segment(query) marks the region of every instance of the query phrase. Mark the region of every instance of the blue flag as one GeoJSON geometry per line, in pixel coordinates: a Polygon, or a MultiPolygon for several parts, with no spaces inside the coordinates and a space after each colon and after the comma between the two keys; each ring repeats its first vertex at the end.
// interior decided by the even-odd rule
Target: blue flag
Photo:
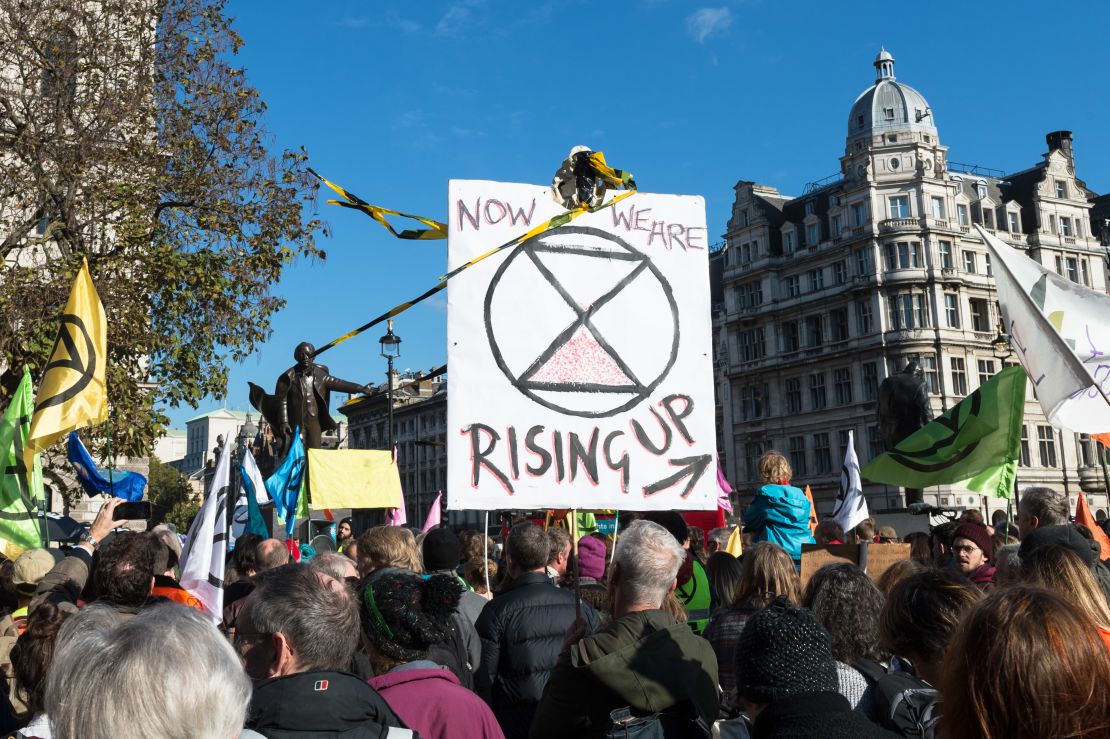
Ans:
{"type": "Polygon", "coordinates": [[[288,453],[276,471],[266,480],[265,485],[270,498],[274,501],[278,517],[285,523],[287,536],[291,538],[295,525],[298,500],[304,477],[307,460],[302,440],[297,427],[293,434],[293,440],[288,453]]]}
{"type": "Polygon", "coordinates": [[[270,533],[263,518],[258,500],[258,494],[260,487],[262,493],[266,494],[265,485],[255,460],[249,449],[246,449],[240,468],[240,472],[246,505],[246,520],[240,525],[240,518],[243,513],[237,504],[233,526],[233,537],[237,539],[241,535],[247,533],[253,533],[265,538],[270,538],[270,533]]]}
{"type": "Polygon", "coordinates": [[[67,458],[74,468],[79,482],[86,493],[90,497],[101,494],[110,494],[131,502],[141,501],[147,484],[147,478],[137,472],[113,470],[111,481],[97,466],[76,432],[70,432],[68,439],[67,458]]]}

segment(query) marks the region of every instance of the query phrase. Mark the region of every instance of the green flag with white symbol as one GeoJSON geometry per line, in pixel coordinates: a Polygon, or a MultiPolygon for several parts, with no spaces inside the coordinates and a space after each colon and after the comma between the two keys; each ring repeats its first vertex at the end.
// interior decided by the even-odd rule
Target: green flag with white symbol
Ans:
{"type": "Polygon", "coordinates": [[[29,370],[25,366],[23,377],[0,421],[0,550],[13,559],[24,549],[44,546],[36,513],[39,502],[43,500],[43,487],[41,463],[38,453],[32,456],[32,468],[29,472],[25,466],[24,446],[29,432],[34,408],[34,394],[29,370]]]}
{"type": "Polygon", "coordinates": [[[899,443],[895,448],[872,459],[862,470],[863,477],[874,482],[913,488],[922,488],[942,484],[952,484],[980,493],[1006,498],[1011,496],[1020,448],[1020,437],[1024,414],[1026,375],[1023,367],[1015,366],[1003,370],[945,413],[899,443]]]}

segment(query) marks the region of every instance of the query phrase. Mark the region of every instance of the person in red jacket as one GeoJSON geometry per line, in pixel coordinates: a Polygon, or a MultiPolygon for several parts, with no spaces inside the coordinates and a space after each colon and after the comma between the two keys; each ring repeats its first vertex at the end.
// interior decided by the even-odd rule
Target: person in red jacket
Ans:
{"type": "Polygon", "coordinates": [[[375,673],[369,682],[408,726],[425,739],[444,739],[463,736],[475,739],[505,739],[492,710],[474,693],[464,688],[450,670],[428,659],[431,645],[447,642],[461,592],[456,579],[439,573],[424,579],[412,573],[399,571],[384,575],[366,586],[362,594],[362,633],[364,647],[375,673]]]}

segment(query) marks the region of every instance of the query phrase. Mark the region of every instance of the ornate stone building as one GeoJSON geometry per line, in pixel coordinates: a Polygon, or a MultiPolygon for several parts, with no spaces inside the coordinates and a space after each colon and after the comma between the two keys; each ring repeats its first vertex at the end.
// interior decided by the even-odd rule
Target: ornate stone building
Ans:
{"type": "MultiPolygon", "coordinates": [[[[1071,132],[1048,133],[1048,151],[1034,167],[1010,175],[950,161],[932,110],[922,94],[895,78],[893,57],[884,49],[875,60],[876,80],[851,106],[839,175],[809,184],[799,198],[751,181],[738,182],[722,260],[723,304],[714,316],[721,349],[718,377],[728,475],[744,494],[756,486],[755,460],[766,450],[776,448],[791,458],[797,481],[811,484],[821,513],[831,511],[850,429],[862,464],[881,451],[876,405],[879,383],[913,358],[924,369],[935,417],[1016,359],[994,341],[1001,330],[990,256],[972,224],[980,224],[1018,250],[1068,278],[1098,290],[1106,290],[1105,249],[1092,229],[1092,193],[1076,175],[1071,132]]],[[[1074,493],[1083,488],[1094,510],[1107,509],[1107,477],[1097,443],[1050,427],[1029,391],[1018,485],[1045,484],[1074,493]]],[[[943,485],[925,490],[925,502],[995,512],[1006,503],[943,485]]],[[[869,484],[864,487],[873,511],[903,508],[902,490],[869,484]]]]}

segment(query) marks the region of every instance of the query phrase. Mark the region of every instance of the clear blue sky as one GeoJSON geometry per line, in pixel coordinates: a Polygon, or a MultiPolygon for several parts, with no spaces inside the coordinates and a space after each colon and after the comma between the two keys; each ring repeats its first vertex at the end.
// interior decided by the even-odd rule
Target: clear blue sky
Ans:
{"type": "MultiPolygon", "coordinates": [[[[873,59],[882,44],[896,56],[896,76],[925,94],[950,159],[1013,172],[1040,161],[1048,130],[1073,129],[1080,177],[1099,194],[1110,190],[1110,99],[1104,79],[1110,60],[1105,37],[1110,24],[1110,4],[965,2],[898,3],[644,0],[640,2],[392,1],[308,3],[291,0],[233,0],[228,7],[245,42],[239,60],[269,106],[267,122],[276,147],[307,147],[313,168],[373,203],[446,221],[449,178],[547,183],[570,147],[581,143],[604,151],[612,165],[631,170],[645,191],[704,195],[710,229],[721,240],[737,180],[751,179],[798,195],[806,183],[838,172],[850,103],[874,81],[873,59]]],[[[248,409],[247,380],[270,387],[301,339],[320,345],[432,285],[446,264],[446,242],[399,242],[359,212],[323,205],[320,210],[332,227],[326,261],[295,263],[273,290],[289,302],[272,323],[273,336],[259,353],[231,371],[228,407],[248,409]]],[[[403,337],[401,368],[427,369],[445,362],[445,301],[435,299],[398,317],[395,330],[403,337]]],[[[376,328],[321,357],[339,377],[371,384],[385,380],[376,328]]],[[[169,412],[176,427],[198,412],[186,407],[169,412]]],[[[200,411],[219,406],[212,398],[200,411]]]]}

